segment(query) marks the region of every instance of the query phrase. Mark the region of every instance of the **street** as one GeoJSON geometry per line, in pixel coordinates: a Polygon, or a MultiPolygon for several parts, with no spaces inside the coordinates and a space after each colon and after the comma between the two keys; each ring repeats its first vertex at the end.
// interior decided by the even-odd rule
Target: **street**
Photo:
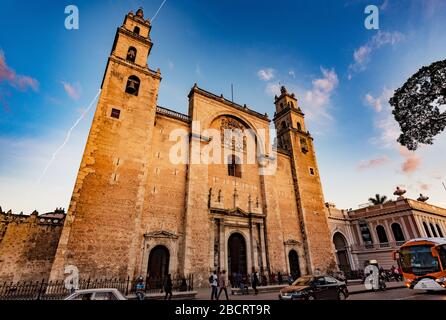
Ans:
{"type": "MultiPolygon", "coordinates": [[[[405,288],[401,288],[397,289],[387,290],[383,292],[370,292],[353,294],[349,296],[348,300],[446,300],[446,292],[437,293],[425,292],[421,292],[415,291],[405,288]]],[[[278,292],[269,292],[267,293],[261,293],[257,295],[231,295],[228,297],[232,300],[278,300],[278,292]]],[[[224,300],[224,295],[220,297],[224,300]]]]}

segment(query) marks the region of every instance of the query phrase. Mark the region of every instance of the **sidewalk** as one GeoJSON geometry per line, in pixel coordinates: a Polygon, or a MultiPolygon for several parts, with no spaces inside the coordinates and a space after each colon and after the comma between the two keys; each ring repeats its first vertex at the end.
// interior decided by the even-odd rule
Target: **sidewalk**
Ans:
{"type": "MultiPolygon", "coordinates": [[[[358,294],[367,292],[371,292],[371,290],[366,289],[364,285],[365,284],[360,283],[358,284],[352,284],[348,285],[349,294],[358,294]]],[[[404,281],[400,281],[402,282],[387,282],[386,284],[387,290],[397,289],[401,288],[405,288],[404,281]]]]}
{"type": "MultiPolygon", "coordinates": [[[[362,281],[358,281],[352,280],[348,286],[349,294],[351,295],[364,293],[372,291],[367,289],[366,289],[364,285],[360,282],[362,281]]],[[[202,288],[196,290],[195,299],[200,300],[210,300],[210,288],[202,288]]],[[[259,293],[267,293],[276,291],[278,293],[283,288],[288,285],[274,285],[272,286],[268,286],[258,287],[259,293]]],[[[405,287],[404,282],[386,282],[387,290],[397,289],[405,287]]],[[[230,287],[228,287],[228,295],[231,296],[234,294],[239,294],[239,289],[233,289],[230,287]]],[[[249,294],[253,294],[252,288],[249,288],[249,294]]]]}

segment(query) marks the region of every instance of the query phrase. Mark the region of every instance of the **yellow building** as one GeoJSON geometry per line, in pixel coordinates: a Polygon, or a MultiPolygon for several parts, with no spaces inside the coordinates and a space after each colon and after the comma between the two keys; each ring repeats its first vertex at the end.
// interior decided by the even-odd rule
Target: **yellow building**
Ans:
{"type": "Polygon", "coordinates": [[[265,115],[206,91],[194,85],[189,94],[188,116],[156,105],[161,72],[149,69],[147,62],[152,46],[150,35],[151,26],[140,8],[135,15],[131,11],[117,31],[104,76],[101,92],[51,272],[51,279],[63,279],[65,266],[74,265],[79,269],[81,278],[160,276],[168,274],[195,274],[195,285],[206,285],[209,272],[216,269],[247,274],[253,270],[302,274],[325,270],[334,264],[333,248],[324,209],[324,201],[312,138],[305,126],[304,115],[295,96],[282,87],[281,95],[275,98],[274,124],[277,130],[277,152],[267,147],[273,138],[269,131],[271,120],[265,115]],[[219,147],[224,155],[212,164],[202,161],[203,154],[211,144],[219,147]],[[172,154],[181,144],[186,148],[185,161],[172,161],[172,154]],[[231,131],[235,134],[229,141],[226,136],[215,139],[211,133],[231,131]],[[248,147],[254,141],[254,160],[249,161],[248,147]],[[267,167],[273,168],[274,172],[264,173],[267,167]],[[241,132],[243,140],[234,139],[241,132]],[[178,131],[177,139],[171,138],[178,131]]]}

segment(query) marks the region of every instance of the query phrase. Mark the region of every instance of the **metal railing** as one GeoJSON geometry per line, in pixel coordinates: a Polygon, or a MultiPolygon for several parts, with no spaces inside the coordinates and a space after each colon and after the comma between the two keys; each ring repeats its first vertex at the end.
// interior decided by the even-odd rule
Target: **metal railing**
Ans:
{"type": "MultiPolygon", "coordinates": [[[[43,281],[15,282],[6,282],[0,283],[0,300],[59,300],[63,299],[72,293],[65,285],[65,281],[43,281]]],[[[135,293],[138,280],[129,278],[121,279],[117,278],[111,279],[84,279],[79,281],[78,290],[102,288],[113,288],[117,289],[123,294],[127,296],[135,293]]],[[[193,290],[193,274],[186,276],[177,275],[172,277],[172,292],[184,292],[193,290]]],[[[164,292],[164,287],[166,283],[166,277],[158,277],[146,279],[144,292],[148,294],[155,293],[160,293],[164,292]]]]}
{"type": "Polygon", "coordinates": [[[398,249],[401,245],[405,243],[407,241],[397,241],[395,242],[376,243],[372,244],[364,244],[360,245],[356,244],[349,247],[353,251],[371,250],[388,249],[398,249]]]}

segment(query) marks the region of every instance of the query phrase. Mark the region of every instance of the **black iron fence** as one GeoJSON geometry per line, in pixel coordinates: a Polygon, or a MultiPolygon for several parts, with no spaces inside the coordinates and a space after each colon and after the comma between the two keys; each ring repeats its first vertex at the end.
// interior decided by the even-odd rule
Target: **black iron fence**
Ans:
{"type": "MultiPolygon", "coordinates": [[[[66,288],[65,281],[43,281],[25,282],[8,282],[0,283],[0,300],[58,300],[63,299],[73,292],[66,288]]],[[[140,280],[128,278],[126,279],[84,279],[79,281],[77,290],[104,288],[113,288],[117,289],[123,294],[127,296],[134,294],[136,291],[136,285],[140,280]]],[[[187,291],[193,291],[193,275],[183,276],[179,275],[171,277],[172,283],[172,292],[187,291]]],[[[155,294],[164,292],[167,281],[166,277],[147,278],[144,282],[145,286],[143,290],[147,294],[155,294]]]]}

